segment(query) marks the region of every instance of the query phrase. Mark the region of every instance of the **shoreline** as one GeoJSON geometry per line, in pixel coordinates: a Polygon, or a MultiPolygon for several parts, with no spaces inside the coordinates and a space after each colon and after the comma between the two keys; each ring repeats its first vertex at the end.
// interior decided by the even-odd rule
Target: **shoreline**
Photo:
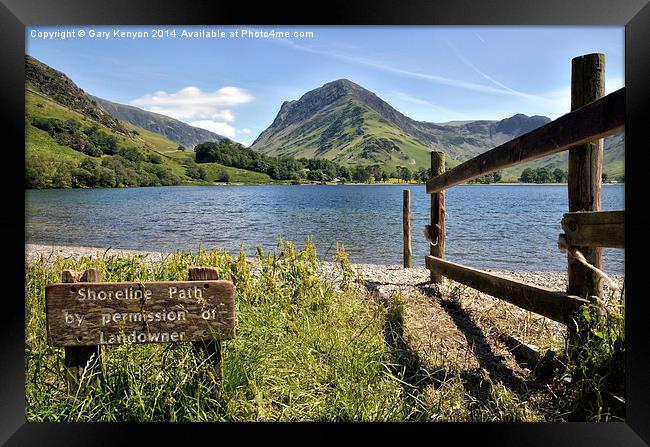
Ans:
{"type": "MultiPolygon", "coordinates": [[[[100,187],[86,188],[44,188],[40,189],[28,188],[24,190],[29,191],[62,190],[98,190],[103,189],[118,190],[123,189],[146,188],[181,187],[228,186],[277,186],[281,185],[286,186],[336,186],[340,185],[363,186],[380,186],[384,185],[405,186],[425,186],[427,183],[410,183],[406,182],[402,183],[386,182],[363,183],[341,182],[336,183],[332,182],[318,183],[302,183],[294,184],[283,182],[255,183],[243,183],[239,182],[233,183],[214,182],[216,183],[194,184],[183,184],[163,186],[138,186],[120,187],[104,188],[100,187]]],[[[567,186],[567,183],[534,183],[512,182],[501,182],[497,183],[464,183],[453,187],[461,186],[557,186],[567,186]]],[[[625,186],[625,183],[603,183],[602,186],[625,186]]]]}
{"type": "MultiPolygon", "coordinates": [[[[350,262],[352,266],[362,278],[381,283],[391,288],[416,285],[428,281],[431,272],[423,266],[417,266],[406,269],[400,264],[379,264],[357,263],[350,262]]],[[[174,252],[159,252],[114,248],[36,244],[25,244],[25,262],[33,260],[42,254],[46,257],[55,256],[71,257],[78,258],[84,256],[100,257],[105,254],[122,256],[145,255],[154,261],[162,260],[174,252]]],[[[485,268],[480,270],[523,281],[536,285],[550,288],[556,290],[565,290],[568,284],[567,271],[526,270],[485,268]]],[[[324,260],[319,260],[322,275],[329,279],[337,278],[339,274],[336,263],[324,260]]],[[[610,275],[611,278],[619,284],[623,283],[625,275],[610,275]]]]}

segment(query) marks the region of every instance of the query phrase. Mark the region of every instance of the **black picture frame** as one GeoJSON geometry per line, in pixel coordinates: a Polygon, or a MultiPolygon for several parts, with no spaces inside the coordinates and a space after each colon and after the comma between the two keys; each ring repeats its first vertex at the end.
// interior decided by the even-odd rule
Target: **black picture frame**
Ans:
{"type": "MultiPolygon", "coordinates": [[[[5,272],[10,289],[4,289],[0,354],[0,442],[9,445],[118,445],[144,439],[151,441],[207,442],[198,436],[207,433],[209,442],[225,442],[227,434],[275,431],[286,428],[299,428],[304,435],[317,439],[336,438],[351,427],[388,440],[391,435],[400,435],[404,428],[415,433],[403,441],[424,442],[459,442],[471,437],[484,444],[535,446],[641,446],[650,444],[650,350],[646,331],[642,271],[647,248],[644,173],[644,129],[650,121],[647,116],[650,60],[650,7],[647,0],[555,0],[543,2],[531,0],[503,0],[483,1],[457,0],[435,1],[415,0],[399,1],[381,0],[310,2],[279,2],[257,3],[214,1],[147,1],[141,0],[67,1],[0,0],[0,21],[2,126],[5,145],[2,174],[4,212],[0,213],[0,228],[8,263],[5,272]],[[626,144],[625,171],[626,249],[625,253],[627,310],[626,315],[626,423],[604,423],[380,424],[90,424],[25,422],[24,338],[24,303],[20,298],[24,292],[24,235],[24,146],[24,62],[26,25],[65,25],[84,24],[145,24],[410,25],[562,25],[625,26],[626,144]]],[[[292,437],[284,435],[283,443],[292,437]]]]}

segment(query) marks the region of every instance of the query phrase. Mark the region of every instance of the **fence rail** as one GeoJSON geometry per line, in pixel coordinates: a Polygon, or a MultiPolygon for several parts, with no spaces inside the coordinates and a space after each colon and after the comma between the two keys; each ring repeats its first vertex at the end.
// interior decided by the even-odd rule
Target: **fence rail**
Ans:
{"type": "Polygon", "coordinates": [[[431,219],[429,228],[433,234],[431,255],[425,258],[426,267],[430,270],[432,283],[441,283],[443,276],[569,326],[579,307],[590,302],[587,298],[602,294],[598,272],[602,263],[601,247],[624,248],[624,211],[601,211],[601,177],[603,158],[602,138],[624,130],[625,122],[625,87],[604,97],[604,55],[595,53],[574,58],[572,62],[572,112],[467,161],[448,172],[433,170],[434,161],[442,157],[440,153],[432,152],[432,178],[427,181],[426,192],[431,195],[431,219]],[[568,245],[580,251],[582,262],[578,262],[573,249],[567,260],[568,293],[555,291],[514,280],[444,260],[444,244],[437,245],[437,236],[445,234],[444,219],[439,219],[440,214],[444,215],[444,190],[450,187],[498,170],[561,152],[569,149],[569,171],[568,175],[569,211],[561,221],[565,234],[559,236],[568,245]],[[584,262],[597,269],[585,267],[584,262]]]}
{"type": "Polygon", "coordinates": [[[616,91],[523,135],[473,158],[442,174],[427,180],[426,193],[431,194],[468,181],[498,170],[567,150],[574,146],[590,142],[619,132],[625,128],[625,87],[616,91]]]}
{"type": "Polygon", "coordinates": [[[573,314],[582,305],[590,302],[579,297],[522,282],[472,268],[431,256],[426,256],[426,263],[427,268],[453,280],[523,308],[567,325],[571,320],[573,314]]]}
{"type": "Polygon", "coordinates": [[[561,224],[564,230],[568,244],[574,246],[624,248],[624,210],[617,210],[615,211],[579,212],[568,213],[564,214],[561,224]]]}

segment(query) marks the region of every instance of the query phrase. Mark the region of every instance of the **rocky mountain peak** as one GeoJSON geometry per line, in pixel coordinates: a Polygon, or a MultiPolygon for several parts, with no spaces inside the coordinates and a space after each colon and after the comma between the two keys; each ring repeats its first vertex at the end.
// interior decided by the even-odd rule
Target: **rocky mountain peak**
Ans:
{"type": "Polygon", "coordinates": [[[550,118],[542,116],[536,115],[530,117],[524,114],[519,113],[498,122],[495,127],[496,132],[515,136],[516,137],[524,134],[551,121],[550,118]]]}

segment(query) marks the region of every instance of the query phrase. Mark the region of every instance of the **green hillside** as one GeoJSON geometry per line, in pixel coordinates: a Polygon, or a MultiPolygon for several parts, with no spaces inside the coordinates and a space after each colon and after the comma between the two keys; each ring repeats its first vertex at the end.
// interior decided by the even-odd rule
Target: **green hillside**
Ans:
{"type": "Polygon", "coordinates": [[[215,182],[248,183],[267,183],[272,181],[268,175],[243,170],[216,164],[205,165],[205,176],[194,178],[188,174],[188,166],[193,165],[194,153],[190,148],[184,151],[178,150],[179,145],[158,134],[145,130],[124,122],[119,122],[125,130],[110,128],[79,112],[59,104],[41,92],[32,83],[26,83],[26,149],[26,187],[31,188],[101,187],[209,184],[215,182]],[[100,134],[114,141],[114,153],[96,152],[92,155],[87,153],[88,133],[94,128],[100,134]],[[49,131],[43,128],[53,123],[63,127],[49,131]],[[81,146],[86,146],[86,152],[82,151],[81,146]]]}
{"type": "MultiPolygon", "coordinates": [[[[621,180],[625,173],[624,158],[625,160],[624,141],[624,133],[620,133],[606,138],[604,142],[604,151],[603,172],[609,180],[621,180]]],[[[544,167],[551,171],[557,168],[568,171],[568,152],[564,152],[505,169],[502,173],[502,181],[517,181],[524,169],[529,168],[535,169],[544,167]]]]}
{"type": "Polygon", "coordinates": [[[359,101],[348,97],[341,97],[323,110],[316,113],[307,124],[292,132],[277,147],[269,146],[260,151],[268,155],[283,156],[291,156],[297,158],[323,158],[345,165],[380,165],[384,168],[395,168],[399,166],[406,166],[412,169],[430,164],[430,148],[391,124],[374,111],[359,101]]]}

